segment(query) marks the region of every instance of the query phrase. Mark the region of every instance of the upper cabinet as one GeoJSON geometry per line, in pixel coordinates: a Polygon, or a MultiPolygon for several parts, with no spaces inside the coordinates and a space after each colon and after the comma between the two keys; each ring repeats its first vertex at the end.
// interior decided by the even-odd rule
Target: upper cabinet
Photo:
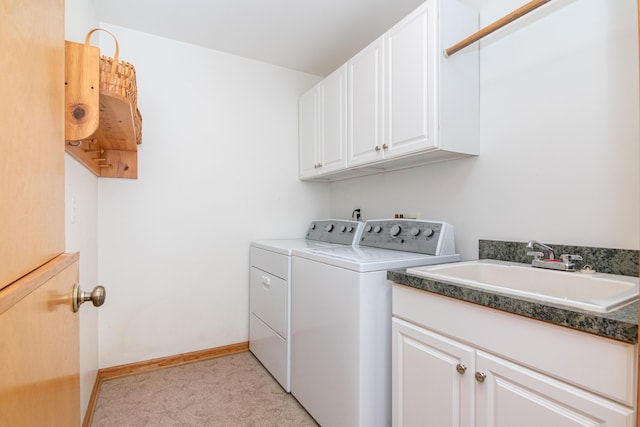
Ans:
{"type": "Polygon", "coordinates": [[[383,123],[384,82],[383,63],[384,38],[381,37],[368,46],[347,62],[348,76],[348,101],[347,120],[348,136],[347,151],[348,165],[353,166],[373,162],[384,158],[383,147],[384,146],[383,123]]]}
{"type": "Polygon", "coordinates": [[[301,97],[299,103],[300,132],[299,137],[299,162],[301,178],[311,178],[325,173],[343,170],[346,166],[346,122],[345,118],[346,100],[346,68],[343,66],[334,72],[301,97]]]}
{"type": "MultiPolygon", "coordinates": [[[[300,178],[330,181],[479,154],[479,59],[477,46],[468,47],[453,57],[445,57],[442,49],[478,30],[478,12],[454,0],[428,0],[346,63],[347,77],[345,122],[346,126],[346,162],[338,169],[316,168],[313,174],[304,174],[302,162],[300,178]]],[[[314,127],[322,128],[321,117],[300,113],[300,152],[304,152],[308,142],[302,136],[302,130],[314,127]]],[[[324,145],[334,143],[329,135],[325,135],[324,145]]],[[[300,99],[303,105],[307,93],[300,99]]]]}

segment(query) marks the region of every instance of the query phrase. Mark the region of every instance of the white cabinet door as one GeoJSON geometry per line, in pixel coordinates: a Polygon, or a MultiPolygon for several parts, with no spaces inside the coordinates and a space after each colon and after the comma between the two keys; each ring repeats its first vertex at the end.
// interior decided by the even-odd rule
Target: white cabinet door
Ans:
{"type": "Polygon", "coordinates": [[[436,117],[438,113],[436,87],[437,58],[436,53],[436,14],[433,1],[428,1],[396,25],[385,35],[386,113],[385,141],[388,147],[384,156],[389,158],[437,146],[436,117]]]}
{"type": "Polygon", "coordinates": [[[473,427],[474,359],[474,349],[396,318],[392,320],[392,418],[394,427],[406,426],[473,427]]]}
{"type": "Polygon", "coordinates": [[[343,66],[330,75],[313,88],[301,96],[299,100],[299,174],[300,178],[319,176],[331,172],[346,169],[346,66],[343,66]]]}
{"type": "Polygon", "coordinates": [[[384,157],[383,142],[383,49],[384,36],[375,41],[357,54],[347,62],[348,78],[348,109],[347,113],[348,139],[348,159],[347,163],[349,167],[380,160],[384,157]]]}
{"type": "Polygon", "coordinates": [[[476,399],[477,427],[538,427],[542,426],[565,427],[593,427],[597,426],[618,427],[635,427],[635,413],[632,409],[612,402],[585,391],[484,352],[476,351],[476,368],[479,374],[485,375],[484,381],[476,383],[476,399]]]}
{"type": "Polygon", "coordinates": [[[299,174],[300,178],[315,176],[317,174],[318,164],[318,93],[317,87],[314,87],[299,98],[299,174]]]}
{"type": "Polygon", "coordinates": [[[319,84],[320,114],[320,133],[319,137],[320,143],[319,147],[321,168],[319,173],[325,173],[346,168],[346,66],[342,66],[337,70],[327,77],[319,84]]]}

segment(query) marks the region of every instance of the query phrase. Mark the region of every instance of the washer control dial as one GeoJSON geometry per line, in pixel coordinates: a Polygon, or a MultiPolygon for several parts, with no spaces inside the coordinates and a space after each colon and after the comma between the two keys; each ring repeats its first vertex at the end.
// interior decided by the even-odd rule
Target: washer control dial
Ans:
{"type": "Polygon", "coordinates": [[[420,233],[420,229],[417,227],[412,227],[410,231],[410,234],[413,236],[418,236],[420,233]]]}
{"type": "Polygon", "coordinates": [[[332,224],[328,224],[325,226],[325,230],[328,232],[330,232],[334,229],[334,225],[332,224]]]}
{"type": "Polygon", "coordinates": [[[378,225],[376,225],[373,230],[376,233],[380,233],[382,231],[382,227],[378,225]]]}
{"type": "Polygon", "coordinates": [[[428,238],[434,235],[434,230],[430,227],[426,227],[423,233],[427,238],[428,238]]]}
{"type": "Polygon", "coordinates": [[[367,232],[371,232],[373,227],[369,224],[367,224],[365,228],[366,233],[367,232]]]}
{"type": "Polygon", "coordinates": [[[393,237],[397,237],[400,233],[402,229],[402,228],[400,225],[396,224],[397,225],[393,225],[390,230],[390,235],[393,237]]]}

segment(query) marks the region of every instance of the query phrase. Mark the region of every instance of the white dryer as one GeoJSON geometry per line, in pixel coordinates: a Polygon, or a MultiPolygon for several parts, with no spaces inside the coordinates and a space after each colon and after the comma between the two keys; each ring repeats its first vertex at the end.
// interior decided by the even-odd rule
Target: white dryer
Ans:
{"type": "Polygon", "coordinates": [[[250,247],[250,300],[249,341],[250,350],[288,393],[290,391],[291,325],[291,255],[293,250],[302,251],[324,247],[349,247],[359,240],[364,224],[360,222],[328,219],[312,222],[304,239],[284,239],[253,241],[250,247]]]}
{"type": "Polygon", "coordinates": [[[391,284],[386,277],[386,270],[459,261],[460,257],[455,251],[453,226],[440,221],[395,219],[367,221],[358,246],[316,248],[292,251],[292,306],[291,327],[292,333],[291,392],[322,427],[391,426],[391,284]]]}

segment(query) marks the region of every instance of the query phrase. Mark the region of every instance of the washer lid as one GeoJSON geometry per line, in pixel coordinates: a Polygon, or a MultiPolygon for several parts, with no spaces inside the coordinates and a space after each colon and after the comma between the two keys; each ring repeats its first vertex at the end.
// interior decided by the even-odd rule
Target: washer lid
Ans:
{"type": "Polygon", "coordinates": [[[334,246],[333,244],[322,242],[303,239],[275,239],[271,240],[252,241],[250,246],[290,256],[293,250],[305,250],[317,248],[334,246]]]}
{"type": "Polygon", "coordinates": [[[325,264],[360,272],[377,271],[381,271],[390,269],[403,268],[459,261],[460,257],[458,254],[437,256],[393,250],[367,247],[331,246],[333,247],[316,248],[300,251],[294,250],[291,255],[325,264]]]}

